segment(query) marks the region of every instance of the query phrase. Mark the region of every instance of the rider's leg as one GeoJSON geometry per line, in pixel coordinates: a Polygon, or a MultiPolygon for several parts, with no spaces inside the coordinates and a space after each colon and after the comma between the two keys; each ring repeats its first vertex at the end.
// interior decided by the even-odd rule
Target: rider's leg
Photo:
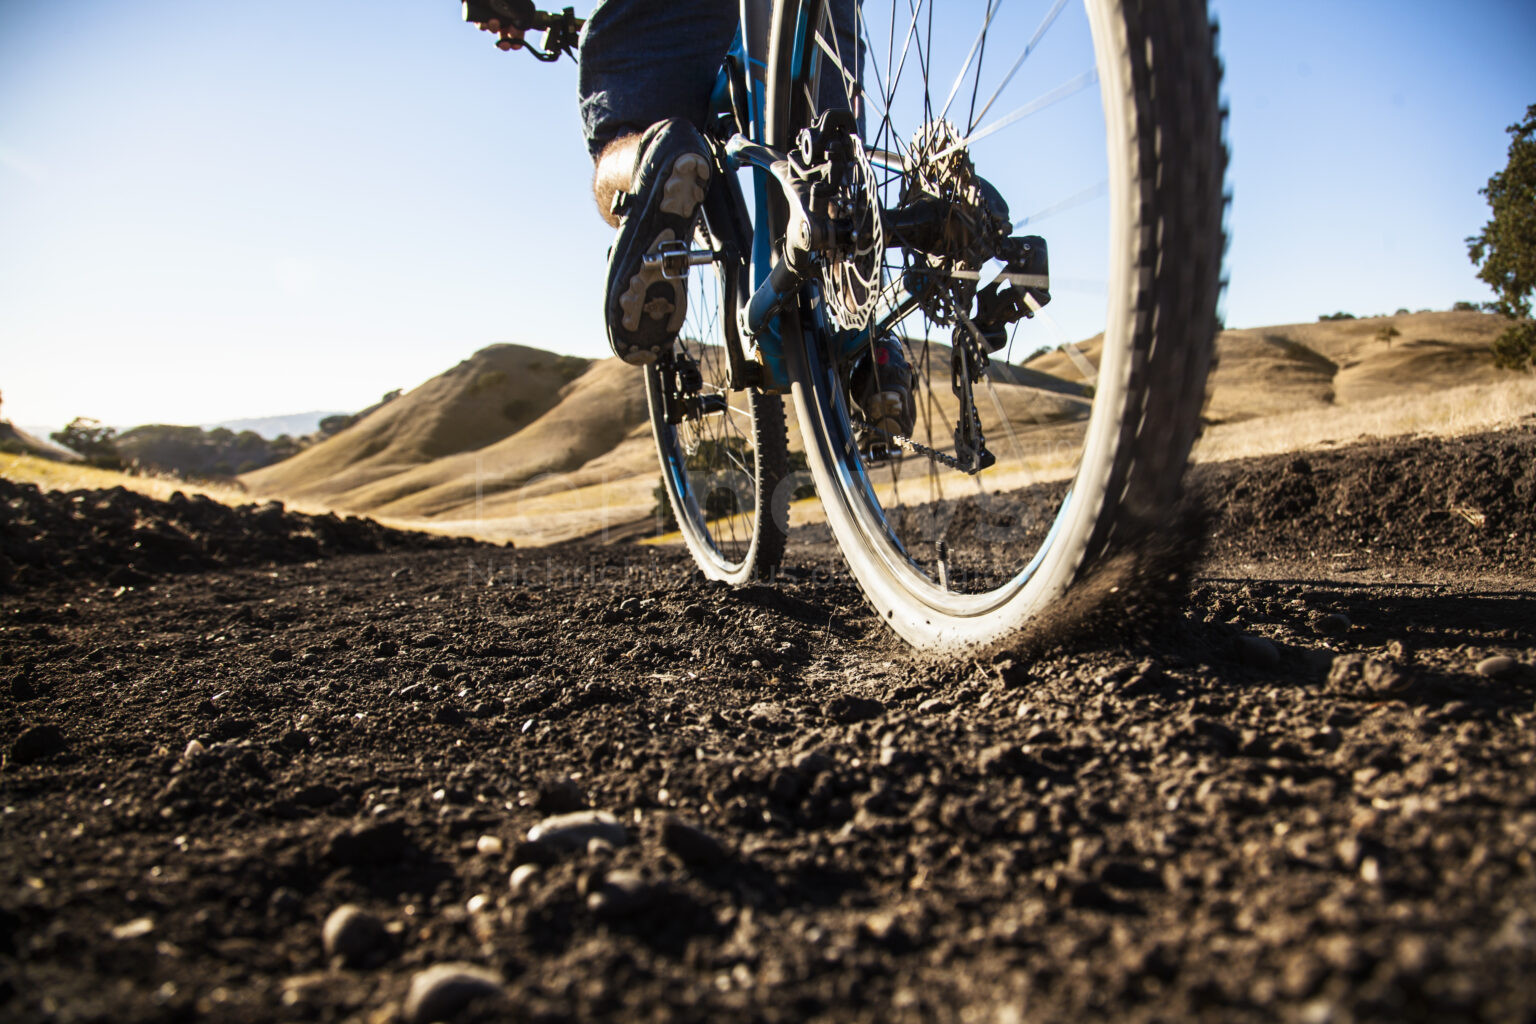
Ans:
{"type": "Polygon", "coordinates": [[[738,4],[719,0],[600,0],[586,21],[579,52],[578,87],[584,135],[594,162],[615,139],[640,133],[668,118],[680,118],[699,126],[705,123],[716,76],[737,28],[738,4]]]}
{"type": "Polygon", "coordinates": [[[602,0],[588,19],[582,36],[578,82],[584,132],[595,166],[593,189],[599,212],[618,232],[610,256],[605,305],[609,339],[615,353],[628,362],[645,365],[670,349],[686,313],[686,282],[664,278],[653,260],[663,245],[691,244],[694,218],[709,180],[709,153],[695,126],[704,124],[716,75],[736,29],[738,5],[711,0],[656,3],[652,0],[602,0]]]}

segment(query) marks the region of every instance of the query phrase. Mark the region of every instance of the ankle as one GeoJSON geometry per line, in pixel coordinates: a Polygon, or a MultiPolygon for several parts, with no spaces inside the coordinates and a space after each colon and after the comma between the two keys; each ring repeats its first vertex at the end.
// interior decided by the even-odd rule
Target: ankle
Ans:
{"type": "Polygon", "coordinates": [[[631,186],[641,136],[637,132],[617,137],[605,146],[596,160],[593,183],[593,194],[600,215],[610,226],[618,228],[619,216],[612,211],[615,193],[628,191],[631,186]]]}

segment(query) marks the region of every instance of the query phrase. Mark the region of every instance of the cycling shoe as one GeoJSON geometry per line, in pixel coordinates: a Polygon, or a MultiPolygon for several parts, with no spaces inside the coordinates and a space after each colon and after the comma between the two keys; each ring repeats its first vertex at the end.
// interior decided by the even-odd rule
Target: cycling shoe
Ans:
{"type": "Polygon", "coordinates": [[[641,138],[630,190],[616,196],[615,210],[621,218],[615,242],[610,250],[605,309],[610,345],[620,360],[635,365],[651,364],[671,347],[685,319],[687,278],[665,278],[659,259],[647,264],[646,256],[658,257],[667,242],[692,244],[696,214],[705,197],[711,173],[710,153],[700,133],[688,121],[672,119],[652,125],[641,138]]]}
{"type": "Polygon", "coordinates": [[[901,344],[894,336],[886,335],[859,356],[850,372],[849,391],[855,405],[869,428],[861,431],[860,444],[866,452],[878,450],[892,451],[897,447],[891,440],[891,435],[910,437],[915,423],[915,404],[912,397],[912,373],[901,344]]]}

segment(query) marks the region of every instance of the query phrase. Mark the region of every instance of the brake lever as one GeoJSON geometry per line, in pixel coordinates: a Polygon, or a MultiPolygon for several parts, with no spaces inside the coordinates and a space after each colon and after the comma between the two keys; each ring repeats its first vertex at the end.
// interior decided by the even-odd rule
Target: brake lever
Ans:
{"type": "Polygon", "coordinates": [[[559,14],[538,10],[531,0],[463,0],[462,7],[464,21],[482,25],[494,21],[501,27],[514,29],[520,32],[539,31],[544,33],[542,49],[524,40],[497,38],[495,45],[504,51],[522,49],[541,62],[555,62],[564,54],[576,59],[584,20],[575,16],[573,8],[567,7],[559,14]]]}

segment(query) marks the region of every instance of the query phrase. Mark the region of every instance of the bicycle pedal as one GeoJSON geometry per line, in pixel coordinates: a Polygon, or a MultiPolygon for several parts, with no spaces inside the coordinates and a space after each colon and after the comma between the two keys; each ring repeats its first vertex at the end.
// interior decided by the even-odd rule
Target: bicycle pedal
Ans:
{"type": "Polygon", "coordinates": [[[660,267],[662,279],[675,280],[686,278],[692,266],[704,265],[714,262],[715,254],[710,250],[693,250],[685,240],[674,240],[660,243],[655,253],[646,255],[643,260],[646,267],[660,267]]]}

